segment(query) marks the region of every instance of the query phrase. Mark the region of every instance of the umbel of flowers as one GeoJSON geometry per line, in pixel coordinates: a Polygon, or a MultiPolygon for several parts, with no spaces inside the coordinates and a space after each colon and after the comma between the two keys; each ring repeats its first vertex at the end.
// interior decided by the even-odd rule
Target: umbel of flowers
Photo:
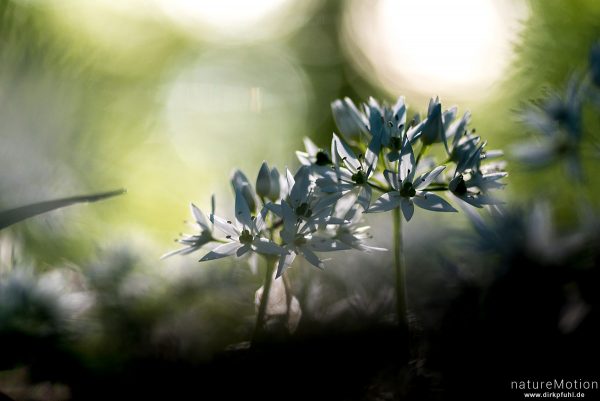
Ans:
{"type": "Polygon", "coordinates": [[[427,113],[422,119],[417,112],[409,118],[405,99],[401,96],[393,105],[381,104],[372,98],[358,107],[348,98],[334,101],[331,107],[339,132],[333,133],[330,148],[319,148],[309,138],[304,138],[305,150],[296,152],[301,165],[294,173],[287,169],[283,173],[263,162],[256,179],[253,183],[239,170],[233,174],[231,182],[235,197],[235,209],[229,216],[214,215],[214,199],[211,213],[207,216],[192,204],[191,209],[199,232],[177,240],[186,247],[164,255],[185,254],[212,247],[199,261],[206,261],[226,257],[242,257],[246,255],[263,255],[267,260],[267,271],[257,318],[257,329],[263,324],[272,280],[283,275],[298,257],[319,268],[325,268],[320,254],[355,249],[367,252],[385,250],[367,244],[368,228],[363,222],[363,213],[393,212],[394,218],[394,242],[398,320],[401,325],[406,323],[404,260],[401,223],[412,219],[415,207],[434,212],[456,212],[454,205],[461,203],[479,208],[498,203],[493,191],[504,187],[504,162],[491,160],[503,156],[501,151],[487,151],[485,141],[469,128],[470,113],[466,112],[460,118],[456,107],[444,109],[438,98],[430,100],[427,113]]]}

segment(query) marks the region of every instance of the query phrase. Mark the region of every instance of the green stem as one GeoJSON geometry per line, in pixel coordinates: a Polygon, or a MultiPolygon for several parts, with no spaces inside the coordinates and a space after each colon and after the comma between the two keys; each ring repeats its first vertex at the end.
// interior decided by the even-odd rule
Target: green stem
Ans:
{"type": "Polygon", "coordinates": [[[406,296],[405,273],[405,266],[402,231],[402,215],[399,207],[393,210],[394,228],[394,256],[396,279],[396,309],[398,324],[401,326],[407,327],[407,307],[406,296]]]}
{"type": "Polygon", "coordinates": [[[367,181],[368,185],[375,189],[376,189],[384,193],[390,192],[389,191],[389,189],[385,188],[384,187],[370,181],[367,181]]]}
{"type": "Polygon", "coordinates": [[[420,160],[425,153],[428,147],[428,145],[422,145],[422,146],[417,156],[415,163],[418,164],[420,160]]]}
{"type": "Polygon", "coordinates": [[[283,281],[285,291],[286,299],[286,326],[290,327],[289,326],[290,318],[290,311],[293,298],[292,292],[292,288],[291,283],[287,274],[284,274],[280,277],[283,281]]]}
{"type": "Polygon", "coordinates": [[[263,287],[263,291],[258,310],[256,322],[252,339],[253,342],[256,342],[262,333],[263,326],[264,326],[267,307],[269,299],[270,292],[273,279],[273,275],[275,268],[275,264],[273,258],[265,256],[266,262],[266,273],[264,282],[263,287]]]}

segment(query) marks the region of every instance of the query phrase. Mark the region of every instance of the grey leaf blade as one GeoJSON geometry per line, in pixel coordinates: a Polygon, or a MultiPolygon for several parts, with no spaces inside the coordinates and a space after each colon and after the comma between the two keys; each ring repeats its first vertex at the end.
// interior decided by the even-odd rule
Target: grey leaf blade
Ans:
{"type": "Polygon", "coordinates": [[[28,218],[54,210],[80,203],[88,203],[95,202],[123,194],[127,191],[123,189],[88,195],[77,196],[53,200],[40,202],[3,211],[0,212],[0,230],[3,229],[28,218]]]}

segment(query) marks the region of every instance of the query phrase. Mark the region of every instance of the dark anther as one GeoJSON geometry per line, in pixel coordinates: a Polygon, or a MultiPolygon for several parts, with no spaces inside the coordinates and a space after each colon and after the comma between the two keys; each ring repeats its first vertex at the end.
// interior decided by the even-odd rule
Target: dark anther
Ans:
{"type": "Polygon", "coordinates": [[[228,220],[227,222],[228,224],[232,224],[232,222],[228,220]]]}
{"type": "Polygon", "coordinates": [[[227,235],[226,238],[227,239],[231,239],[232,238],[231,235],[227,235]]]}
{"type": "Polygon", "coordinates": [[[320,150],[319,150],[316,155],[316,159],[315,164],[322,166],[327,165],[332,163],[328,155],[324,151],[320,150]]]}

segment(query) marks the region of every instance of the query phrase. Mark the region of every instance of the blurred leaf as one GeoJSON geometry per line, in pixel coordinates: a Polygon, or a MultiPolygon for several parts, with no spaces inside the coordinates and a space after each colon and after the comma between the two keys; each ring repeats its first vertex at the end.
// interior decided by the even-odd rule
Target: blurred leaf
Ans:
{"type": "Polygon", "coordinates": [[[11,225],[31,217],[57,209],[79,203],[94,202],[122,194],[126,192],[124,189],[117,190],[90,195],[77,196],[47,201],[40,202],[3,211],[0,212],[0,230],[5,228],[11,225]]]}

